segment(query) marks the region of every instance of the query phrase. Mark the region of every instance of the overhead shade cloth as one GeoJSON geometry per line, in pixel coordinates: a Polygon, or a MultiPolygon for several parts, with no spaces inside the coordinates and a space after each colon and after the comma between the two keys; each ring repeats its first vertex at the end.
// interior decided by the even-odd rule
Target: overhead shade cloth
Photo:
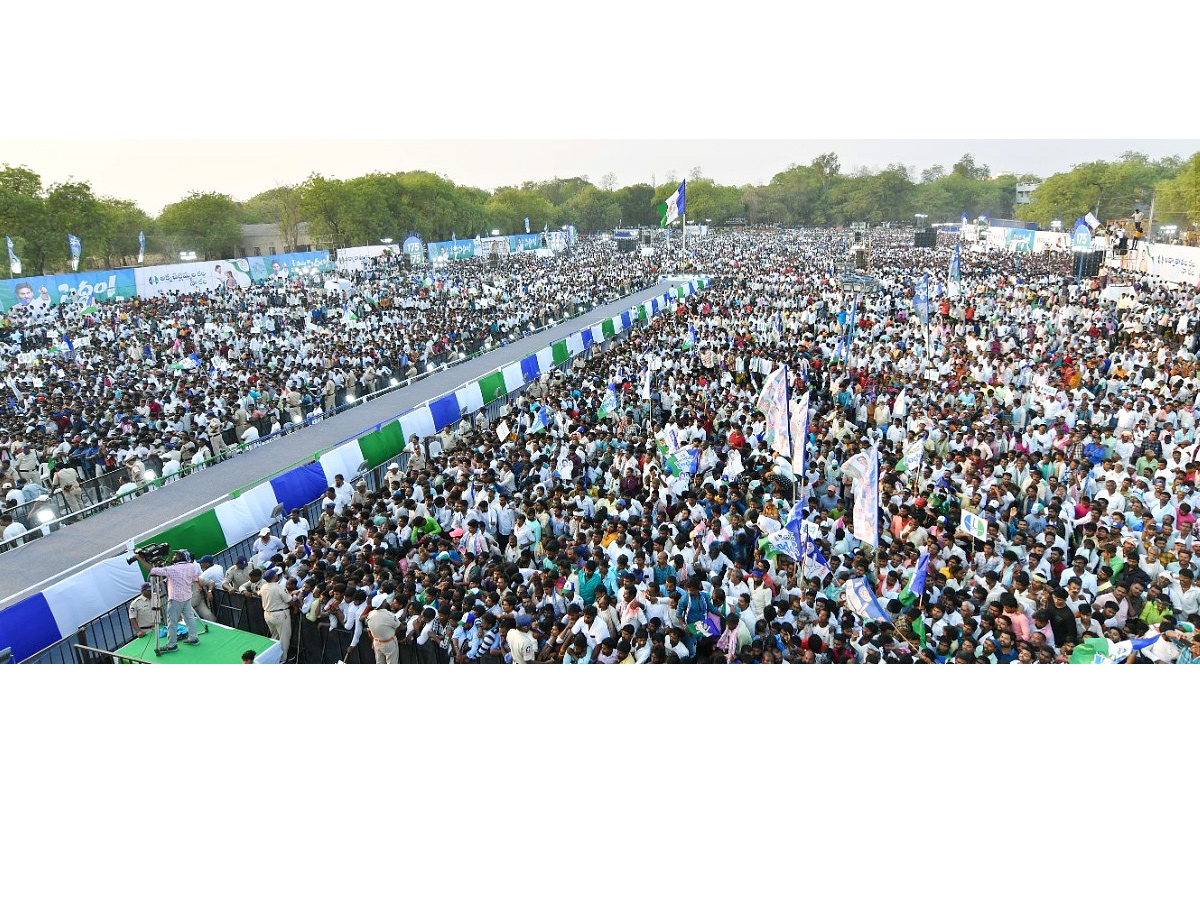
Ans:
{"type": "Polygon", "coordinates": [[[538,360],[536,355],[531,355],[521,360],[520,364],[521,368],[522,376],[525,382],[529,382],[535,380],[541,373],[538,360]]]}
{"type": "Polygon", "coordinates": [[[554,343],[551,348],[554,362],[557,365],[567,362],[571,355],[567,346],[567,342],[563,340],[554,343]]]}

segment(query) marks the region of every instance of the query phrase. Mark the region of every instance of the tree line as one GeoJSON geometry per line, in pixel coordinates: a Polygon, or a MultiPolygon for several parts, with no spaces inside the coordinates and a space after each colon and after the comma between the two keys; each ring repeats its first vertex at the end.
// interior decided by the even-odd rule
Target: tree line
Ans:
{"type": "Polygon", "coordinates": [[[687,213],[691,222],[832,226],[861,222],[913,222],[919,213],[927,223],[985,216],[1038,222],[1043,228],[1060,219],[1065,227],[1090,210],[1103,221],[1127,217],[1136,206],[1147,212],[1154,198],[1157,222],[1191,229],[1200,217],[1200,156],[1153,158],[1130,151],[1113,160],[1086,162],[1045,179],[1027,205],[1015,206],[1015,184],[1032,176],[994,175],[968,153],[947,169],[939,164],[920,171],[902,164],[843,172],[836,154],[824,153],[805,165],[794,164],[759,185],[721,185],[698,170],[667,174],[662,184],[639,183],[617,188],[611,173],[595,184],[585,175],[512,185],[488,191],[458,184],[431,172],[372,173],[341,181],[314,174],[301,183],[276,187],[241,202],[221,193],[190,193],[152,218],[131,201],[96,195],[86,180],[44,186],[38,174],[22,166],[0,168],[0,229],[12,236],[26,273],[61,271],[68,261],[67,232],[82,238],[86,267],[116,268],[136,261],[139,231],[145,231],[150,251],[158,258],[174,258],[179,250],[193,250],[203,258],[231,257],[242,244],[241,225],[276,223],[283,234],[283,252],[302,244],[329,247],[375,244],[386,238],[400,243],[411,230],[429,242],[498,231],[503,234],[524,232],[526,217],[533,231],[573,224],[584,233],[658,224],[657,208],[685,176],[688,180],[687,213]],[[300,224],[307,223],[307,236],[301,241],[300,224]]]}

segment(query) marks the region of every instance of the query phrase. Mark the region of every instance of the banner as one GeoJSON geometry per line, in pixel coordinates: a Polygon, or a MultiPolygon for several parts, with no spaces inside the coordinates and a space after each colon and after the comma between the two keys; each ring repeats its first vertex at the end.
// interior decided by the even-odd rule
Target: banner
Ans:
{"type": "Polygon", "coordinates": [[[923,275],[917,282],[914,289],[914,295],[912,303],[914,312],[923,324],[928,324],[929,314],[929,297],[928,276],[923,275]]]}
{"type": "Polygon", "coordinates": [[[232,260],[212,260],[204,262],[173,264],[140,268],[136,269],[137,294],[145,299],[173,293],[198,293],[223,289],[232,290],[249,287],[252,282],[249,259],[240,258],[232,260]]]}
{"type": "Polygon", "coordinates": [[[510,252],[531,252],[542,248],[543,235],[539,233],[534,234],[518,235],[513,235],[507,236],[510,252]]]}
{"type": "Polygon", "coordinates": [[[253,283],[263,283],[276,278],[286,278],[301,274],[301,270],[316,269],[323,274],[334,270],[336,265],[331,261],[328,251],[309,251],[248,258],[250,276],[253,283]]]}
{"type": "Polygon", "coordinates": [[[1033,253],[1035,237],[1035,231],[1027,229],[1023,229],[1013,228],[1008,230],[1006,245],[1007,249],[1011,252],[1033,253]]]}
{"type": "Polygon", "coordinates": [[[71,264],[73,272],[77,272],[81,255],[81,242],[79,238],[71,234],[68,234],[68,243],[71,259],[71,264]]]}
{"type": "Polygon", "coordinates": [[[802,489],[806,459],[806,449],[808,429],[810,392],[806,391],[798,400],[792,401],[791,418],[791,435],[793,442],[793,457],[791,461],[794,477],[802,489]]]}
{"type": "Polygon", "coordinates": [[[144,231],[139,231],[139,251],[137,261],[139,265],[144,263],[146,241],[144,231]]]}
{"type": "Polygon", "coordinates": [[[6,236],[6,242],[11,274],[18,277],[22,272],[21,262],[15,253],[14,244],[10,236],[6,236]]]}
{"type": "Polygon", "coordinates": [[[133,297],[138,293],[134,269],[115,270],[28,277],[0,280],[0,309],[6,311],[15,306],[23,306],[35,313],[41,313],[61,303],[77,302],[85,306],[93,303],[133,297]]]}
{"type": "Polygon", "coordinates": [[[357,271],[362,269],[367,261],[383,256],[390,251],[390,245],[373,245],[357,247],[337,249],[336,268],[342,272],[357,271]]]}
{"type": "Polygon", "coordinates": [[[475,256],[476,244],[475,240],[453,240],[446,242],[430,242],[427,246],[427,253],[430,262],[445,262],[464,259],[469,259],[475,256]]]}
{"type": "Polygon", "coordinates": [[[1200,248],[1158,243],[1143,243],[1136,249],[1126,253],[1123,257],[1114,255],[1110,259],[1124,270],[1137,272],[1192,287],[1200,286],[1200,248]]]}

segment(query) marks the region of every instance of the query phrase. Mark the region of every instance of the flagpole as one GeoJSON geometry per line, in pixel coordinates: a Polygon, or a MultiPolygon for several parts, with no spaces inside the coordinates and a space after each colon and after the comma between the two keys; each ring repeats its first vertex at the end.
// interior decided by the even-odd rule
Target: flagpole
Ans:
{"type": "Polygon", "coordinates": [[[683,232],[682,239],[682,250],[686,255],[686,210],[682,214],[682,228],[683,232]]]}

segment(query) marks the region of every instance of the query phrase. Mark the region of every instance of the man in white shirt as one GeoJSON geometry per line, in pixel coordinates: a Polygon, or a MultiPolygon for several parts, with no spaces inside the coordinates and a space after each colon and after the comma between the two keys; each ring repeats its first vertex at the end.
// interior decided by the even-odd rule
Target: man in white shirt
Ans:
{"type": "Polygon", "coordinates": [[[309,526],[308,521],[300,517],[300,509],[293,509],[288,520],[284,523],[281,534],[289,549],[294,550],[300,541],[309,534],[309,526]]]}

